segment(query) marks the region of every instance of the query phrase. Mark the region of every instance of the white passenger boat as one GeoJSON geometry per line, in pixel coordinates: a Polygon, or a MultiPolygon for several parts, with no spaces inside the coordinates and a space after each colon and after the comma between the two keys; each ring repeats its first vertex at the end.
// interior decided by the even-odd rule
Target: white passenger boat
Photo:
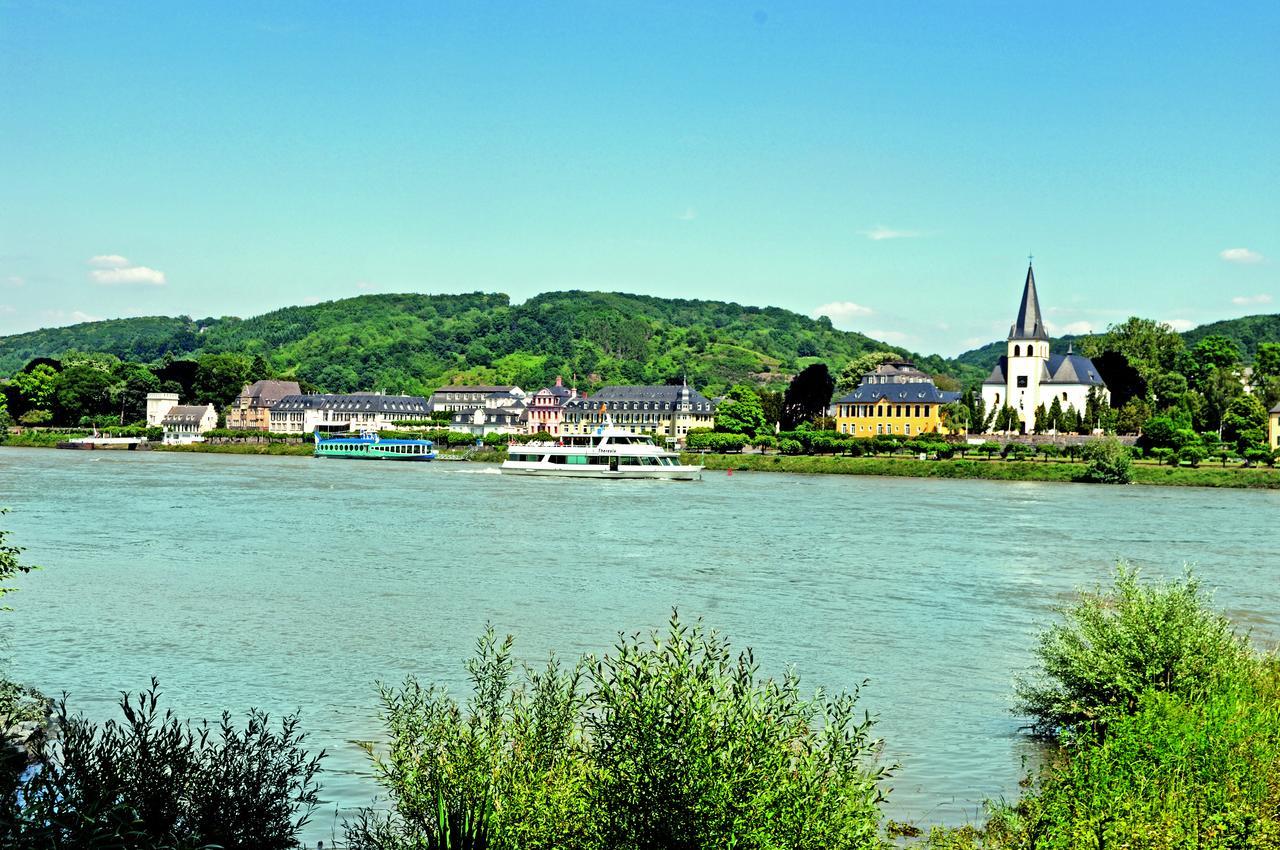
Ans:
{"type": "Polygon", "coordinates": [[[587,435],[568,435],[556,440],[509,445],[507,459],[501,466],[501,472],[507,474],[554,476],[606,479],[653,479],[700,480],[703,467],[699,465],[681,465],[678,453],[659,448],[650,436],[611,427],[605,427],[587,435]]]}

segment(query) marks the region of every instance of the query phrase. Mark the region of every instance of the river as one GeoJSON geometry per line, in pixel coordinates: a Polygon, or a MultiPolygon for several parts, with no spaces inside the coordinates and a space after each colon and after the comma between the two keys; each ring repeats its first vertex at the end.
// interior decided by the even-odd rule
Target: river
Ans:
{"type": "Polygon", "coordinates": [[[620,632],[646,631],[664,624],[674,607],[725,632],[736,648],[753,647],[764,671],[777,674],[793,664],[807,687],[850,688],[866,679],[860,705],[878,716],[886,760],[899,762],[887,813],[897,819],[953,823],[978,819],[983,798],[1016,797],[1024,758],[1033,754],[1010,711],[1012,675],[1030,664],[1033,637],[1077,587],[1106,581],[1118,557],[1140,564],[1151,575],[1174,575],[1193,563],[1222,606],[1263,645],[1280,639],[1280,492],[714,472],[700,483],[579,481],[503,477],[492,467],[467,464],[402,464],[223,455],[0,449],[0,504],[13,510],[0,521],[40,571],[21,578],[1,618],[11,675],[53,694],[68,691],[72,705],[97,720],[112,716],[117,695],[159,677],[167,704],[183,716],[214,717],[223,709],[300,710],[313,746],[327,748],[324,799],[307,837],[329,839],[337,817],[378,794],[356,740],[377,737],[375,681],[397,682],[410,673],[464,693],[464,662],[487,621],[517,637],[516,651],[528,661],[607,650],[620,632]]]}

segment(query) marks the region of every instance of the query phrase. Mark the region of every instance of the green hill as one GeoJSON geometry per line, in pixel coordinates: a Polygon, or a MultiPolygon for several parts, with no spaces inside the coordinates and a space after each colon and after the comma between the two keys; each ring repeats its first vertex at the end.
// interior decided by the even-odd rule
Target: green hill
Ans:
{"type": "MultiPolygon", "coordinates": [[[[544,385],[559,373],[587,388],[609,382],[658,383],[683,378],[713,393],[741,380],[777,387],[806,365],[821,359],[835,370],[856,355],[877,349],[915,356],[861,334],[836,330],[826,318],[814,319],[782,309],[603,292],[548,292],[516,306],[503,294],[476,293],[457,295],[394,294],[362,296],[310,306],[291,307],[247,319],[143,318],[90,323],[0,338],[0,374],[11,374],[36,356],[57,357],[71,350],[104,352],[128,360],[153,361],[166,355],[229,353],[263,356],[273,373],[300,378],[329,391],[368,389],[422,393],[449,382],[517,383],[528,388],[544,385]]],[[[914,357],[923,369],[968,381],[977,371],[936,356],[914,357]]]]}

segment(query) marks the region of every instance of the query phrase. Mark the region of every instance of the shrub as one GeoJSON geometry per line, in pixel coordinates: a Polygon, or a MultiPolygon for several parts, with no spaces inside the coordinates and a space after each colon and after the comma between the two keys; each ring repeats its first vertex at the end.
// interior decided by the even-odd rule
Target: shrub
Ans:
{"type": "Polygon", "coordinates": [[[782,439],[778,441],[778,450],[785,455],[796,455],[800,454],[804,451],[804,447],[799,441],[791,439],[782,439]]]}
{"type": "Polygon", "coordinates": [[[1200,444],[1190,444],[1178,449],[1176,456],[1179,463],[1185,463],[1194,468],[1198,467],[1208,456],[1206,450],[1200,444]]]}
{"type": "Polygon", "coordinates": [[[1002,453],[1006,461],[1014,461],[1023,460],[1034,454],[1034,449],[1029,445],[1021,443],[1012,442],[1005,445],[1002,453]]]}
{"type": "Polygon", "coordinates": [[[612,652],[564,671],[553,659],[544,672],[513,676],[510,638],[499,644],[489,628],[468,667],[474,692],[464,710],[440,690],[422,688],[411,678],[402,689],[382,692],[390,745],[374,765],[391,798],[391,813],[365,812],[347,826],[348,845],[355,850],[402,848],[560,848],[578,850],[723,847],[756,848],[848,848],[877,846],[881,780],[889,772],[875,763],[879,743],[871,739],[872,720],[855,716],[856,694],[802,699],[794,673],[778,681],[760,678],[750,651],[734,658],[725,639],[699,625],[684,627],[674,615],[665,633],[620,639],[612,652]]]}
{"type": "Polygon", "coordinates": [[[1079,479],[1086,482],[1114,484],[1126,484],[1132,481],[1132,452],[1114,437],[1087,441],[1082,451],[1082,455],[1087,467],[1079,479]]]}
{"type": "Polygon", "coordinates": [[[182,848],[216,845],[231,850],[282,850],[296,846],[296,833],[308,820],[318,801],[316,779],[324,753],[308,758],[296,715],[285,717],[274,732],[267,715],[251,710],[244,730],[237,730],[226,713],[214,727],[181,722],[168,711],[160,715],[158,683],[134,697],[124,694],[119,702],[126,722],[109,721],[100,728],[78,716],[68,715],[65,699],[57,704],[54,722],[61,729],[57,748],[45,741],[37,754],[37,767],[3,803],[4,840],[32,850],[91,847],[182,848]]]}
{"type": "Polygon", "coordinates": [[[1225,673],[1239,669],[1249,656],[1246,638],[1235,634],[1226,618],[1209,608],[1199,582],[1189,571],[1183,579],[1155,585],[1142,585],[1137,571],[1122,563],[1116,569],[1113,589],[1108,593],[1081,594],[1076,604],[1063,612],[1065,620],[1041,634],[1036,652],[1039,667],[1030,678],[1018,678],[1015,688],[1018,699],[1016,710],[1031,717],[1036,733],[1053,736],[1063,731],[1105,726],[1108,722],[1136,711],[1143,692],[1150,689],[1184,695],[1204,690],[1225,673]]]}

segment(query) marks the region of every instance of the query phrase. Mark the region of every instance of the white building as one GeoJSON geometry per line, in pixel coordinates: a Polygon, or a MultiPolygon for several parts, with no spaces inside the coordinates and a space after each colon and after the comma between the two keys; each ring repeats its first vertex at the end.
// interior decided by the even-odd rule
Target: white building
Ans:
{"type": "Polygon", "coordinates": [[[429,397],[430,409],[435,412],[469,412],[478,407],[492,408],[519,405],[523,406],[526,394],[520,387],[513,385],[453,385],[439,388],[429,397]]]}
{"type": "Polygon", "coordinates": [[[1001,358],[982,386],[982,396],[988,412],[997,411],[1007,405],[1015,410],[1022,423],[1022,432],[1029,432],[1034,428],[1036,408],[1042,404],[1049,409],[1056,398],[1064,411],[1072,406],[1079,415],[1084,413],[1089,392],[1095,387],[1100,388],[1109,403],[1110,395],[1093,361],[1069,351],[1065,354],[1051,354],[1048,332],[1042,318],[1033,271],[1029,265],[1018,315],[1007,339],[1007,354],[1001,358]]]}
{"type": "Polygon", "coordinates": [[[162,427],[161,423],[167,413],[173,408],[179,404],[179,395],[175,393],[168,393],[156,392],[147,394],[146,399],[147,408],[146,419],[147,427],[162,427]]]}
{"type": "Polygon", "coordinates": [[[511,435],[524,433],[524,410],[511,407],[477,407],[470,411],[464,410],[454,412],[448,430],[472,434],[478,437],[483,437],[493,433],[511,435]]]}
{"type": "Polygon", "coordinates": [[[289,395],[279,400],[269,411],[270,432],[302,434],[314,432],[318,428],[323,431],[349,431],[394,429],[399,421],[422,421],[428,418],[428,403],[423,397],[385,395],[377,393],[356,393],[345,395],[289,395]]]}
{"type": "Polygon", "coordinates": [[[202,406],[188,405],[175,405],[168,410],[159,424],[164,429],[163,442],[167,444],[185,444],[203,441],[203,434],[217,426],[217,412],[212,404],[202,406]]]}

